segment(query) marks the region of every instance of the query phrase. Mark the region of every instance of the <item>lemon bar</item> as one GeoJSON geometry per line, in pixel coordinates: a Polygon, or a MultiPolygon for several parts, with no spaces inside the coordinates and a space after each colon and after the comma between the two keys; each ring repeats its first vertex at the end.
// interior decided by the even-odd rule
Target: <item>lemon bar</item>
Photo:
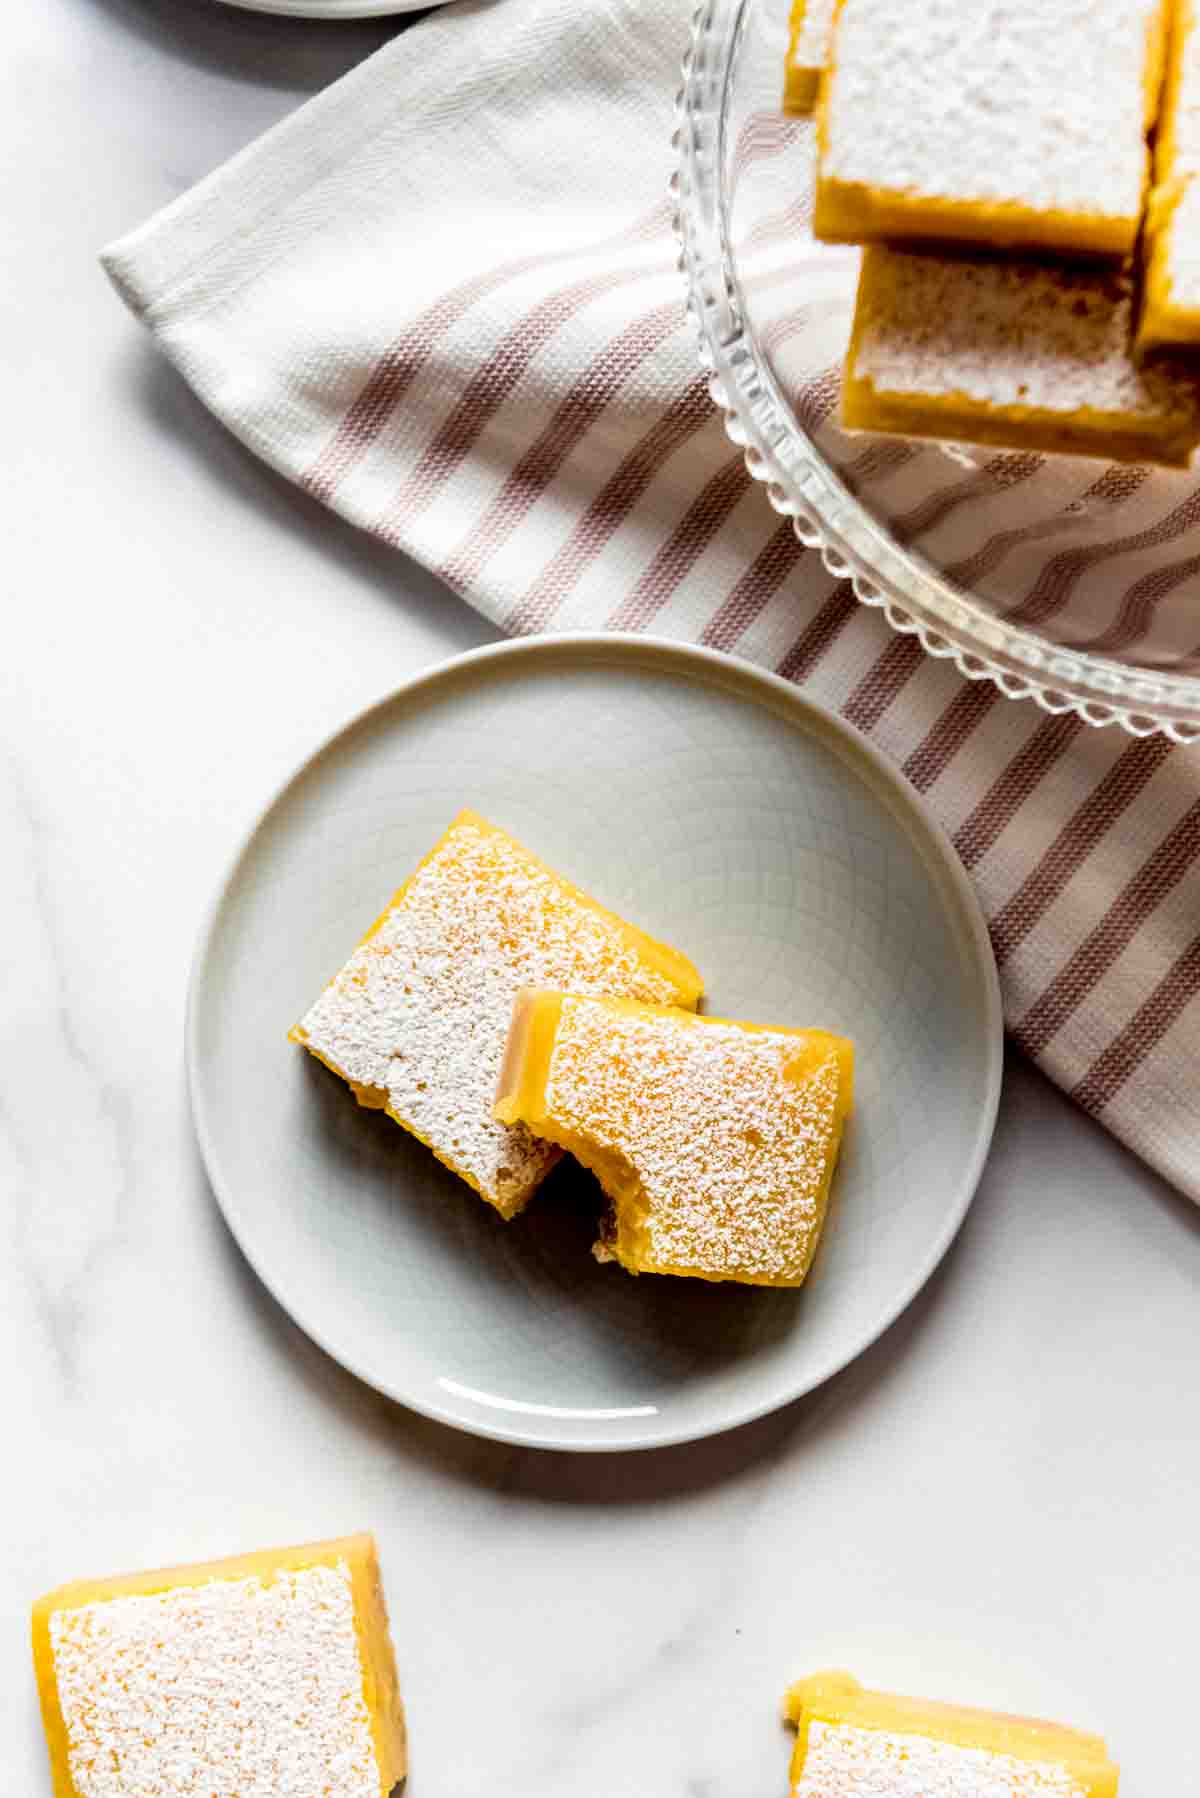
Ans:
{"type": "Polygon", "coordinates": [[[54,1798],[169,1798],[175,1794],[292,1794],[303,1798],[386,1798],[407,1770],[405,1725],[374,1540],[361,1535],[210,1563],[66,1585],[39,1599],[33,1610],[33,1654],[51,1765],[54,1798]]]}
{"type": "Polygon", "coordinates": [[[360,1104],[385,1110],[508,1219],[521,1210],[559,1156],[551,1144],[536,1141],[523,1127],[503,1127],[491,1113],[515,995],[525,985],[555,985],[694,1008],[704,988],[697,971],[684,956],[633,927],[556,873],[498,827],[464,810],[406,882],[290,1036],[350,1083],[360,1104]]]}
{"type": "Polygon", "coordinates": [[[1169,44],[1168,69],[1160,127],[1155,148],[1154,184],[1148,206],[1145,233],[1146,266],[1139,343],[1142,349],[1200,344],[1200,37],[1195,0],[1175,0],[1169,44]]]}
{"type": "Polygon", "coordinates": [[[789,41],[785,69],[784,111],[802,116],[811,113],[816,102],[821,76],[828,59],[836,0],[793,0],[789,24],[789,41]]]}
{"type": "Polygon", "coordinates": [[[773,1029],[666,1008],[564,993],[530,991],[517,1000],[495,1112],[568,1150],[596,1174],[611,1203],[610,1219],[594,1253],[635,1273],[651,1272],[772,1286],[801,1285],[817,1248],[852,1087],[852,1044],[821,1032],[773,1029]]]}
{"type": "Polygon", "coordinates": [[[1100,1737],[1039,1720],[900,1697],[864,1689],[851,1675],[838,1672],[817,1675],[793,1685],[785,1701],[785,1714],[798,1728],[791,1770],[791,1798],[875,1798],[884,1792],[903,1798],[1071,1798],[1116,1798],[1119,1774],[1100,1737]]]}
{"type": "Polygon", "coordinates": [[[1132,352],[1133,288],[1127,272],[898,251],[875,245],[864,253],[843,391],[842,420],[847,428],[1037,450],[1184,466],[1200,436],[1200,380],[1180,361],[1138,366],[1132,352]]]}
{"type": "Polygon", "coordinates": [[[1145,134],[1157,115],[1166,33],[1166,0],[925,0],[918,7],[889,0],[840,0],[818,119],[818,177],[814,228],[817,236],[832,241],[937,240],[1125,258],[1137,238],[1149,161],[1145,134]]]}

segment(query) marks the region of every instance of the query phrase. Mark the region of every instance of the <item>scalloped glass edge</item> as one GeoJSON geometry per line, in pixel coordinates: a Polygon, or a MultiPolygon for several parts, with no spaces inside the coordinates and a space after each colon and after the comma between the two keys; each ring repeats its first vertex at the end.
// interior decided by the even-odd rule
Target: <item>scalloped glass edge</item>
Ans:
{"type": "Polygon", "coordinates": [[[1138,673],[1118,663],[1056,647],[1034,633],[1014,628],[952,587],[916,555],[900,549],[845,486],[794,418],[747,329],[726,229],[720,182],[728,82],[752,0],[702,0],[694,9],[676,104],[673,143],[678,161],[670,182],[673,221],[690,320],[708,390],[751,476],[764,484],[770,505],[791,521],[800,543],[817,552],[833,578],[849,580],[859,602],[881,611],[893,631],[914,635],[931,657],[952,660],[966,679],[991,681],[1009,699],[1029,698],[1049,714],[1072,712],[1094,727],[1116,724],[1138,738],[1160,733],[1181,746],[1200,740],[1200,680],[1138,673]]]}

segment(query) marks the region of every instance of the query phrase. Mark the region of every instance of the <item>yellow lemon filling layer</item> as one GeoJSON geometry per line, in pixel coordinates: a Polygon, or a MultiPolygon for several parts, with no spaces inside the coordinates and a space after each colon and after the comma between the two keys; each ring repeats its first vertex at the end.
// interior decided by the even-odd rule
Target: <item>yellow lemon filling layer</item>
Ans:
{"type": "Polygon", "coordinates": [[[1138,344],[1142,350],[1200,344],[1200,37],[1195,0],[1175,0],[1161,123],[1155,147],[1154,184],[1148,205],[1145,227],[1145,275],[1138,344]]]}
{"type": "Polygon", "coordinates": [[[812,112],[816,103],[821,77],[828,61],[836,0],[793,0],[789,22],[789,39],[785,68],[784,111],[804,117],[812,112]]]}

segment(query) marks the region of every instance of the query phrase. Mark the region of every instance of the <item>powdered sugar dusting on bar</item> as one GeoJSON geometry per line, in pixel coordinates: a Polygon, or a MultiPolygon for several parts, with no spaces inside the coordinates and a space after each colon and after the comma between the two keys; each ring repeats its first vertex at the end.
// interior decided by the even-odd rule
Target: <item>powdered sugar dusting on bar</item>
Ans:
{"type": "Polygon", "coordinates": [[[1176,34],[1171,51],[1172,61],[1177,60],[1177,79],[1169,123],[1172,146],[1171,173],[1178,176],[1194,176],[1200,173],[1200,37],[1195,0],[1176,0],[1176,11],[1173,29],[1176,34]]]}
{"type": "Polygon", "coordinates": [[[254,1577],[105,1600],[52,1613],[50,1630],[59,1698],[68,1735],[71,1774],[81,1798],[250,1798],[251,1793],[287,1798],[380,1798],[380,1777],[366,1704],[349,1571],[341,1563],[280,1573],[268,1582],[254,1577]]]}
{"type": "Polygon", "coordinates": [[[1062,212],[1137,221],[1146,173],[1144,73],[1150,22],[1161,13],[1162,0],[923,0],[920,6],[896,4],[896,0],[845,0],[838,22],[826,121],[827,143],[822,172],[846,182],[943,200],[1011,203],[1042,214],[1062,212]]]}
{"type": "Polygon", "coordinates": [[[815,1721],[809,1724],[806,1753],[801,1777],[793,1788],[793,1798],[1086,1798],[1086,1791],[1066,1768],[1052,1762],[1025,1761],[1004,1753],[934,1741],[921,1736],[815,1721]]]}
{"type": "Polygon", "coordinates": [[[1037,408],[1064,415],[1082,410],[1152,417],[1196,412],[1196,382],[1167,363],[1138,367],[1131,352],[1132,291],[1124,274],[1014,262],[949,258],[876,248],[868,254],[872,296],[855,356],[853,374],[870,380],[878,392],[950,397],[964,395],[981,406],[1037,408]]]}
{"type": "Polygon", "coordinates": [[[1200,312],[1200,179],[1192,175],[1171,214],[1166,237],[1166,262],[1170,302],[1174,307],[1191,312],[1200,312]]]}
{"type": "Polygon", "coordinates": [[[822,1205],[840,1077],[833,1055],[801,1083],[785,1078],[785,1069],[807,1050],[805,1038],[781,1032],[750,1032],[716,1021],[643,1017],[570,996],[564,999],[546,1086],[546,1107],[556,1121],[625,1157],[641,1179],[648,1211],[649,1259],[655,1266],[690,1269],[718,1276],[794,1277],[805,1268],[823,1219],[822,1205]]]}
{"type": "Polygon", "coordinates": [[[522,987],[564,987],[665,1004],[681,1002],[682,992],[667,976],[650,966],[615,920],[579,901],[568,887],[503,834],[462,822],[417,874],[376,933],[361,945],[302,1021],[301,1033],[307,1044],[352,1082],[387,1093],[388,1108],[505,1211],[519,1209],[560,1154],[518,1126],[497,1123],[491,1113],[516,992],[522,987]]]}
{"type": "Polygon", "coordinates": [[[1160,171],[1171,186],[1178,184],[1183,189],[1172,209],[1167,227],[1166,267],[1171,305],[1184,310],[1200,312],[1200,37],[1194,4],[1180,5],[1176,29],[1184,34],[1173,50],[1179,57],[1178,77],[1169,124],[1171,152],[1169,169],[1160,171]]]}

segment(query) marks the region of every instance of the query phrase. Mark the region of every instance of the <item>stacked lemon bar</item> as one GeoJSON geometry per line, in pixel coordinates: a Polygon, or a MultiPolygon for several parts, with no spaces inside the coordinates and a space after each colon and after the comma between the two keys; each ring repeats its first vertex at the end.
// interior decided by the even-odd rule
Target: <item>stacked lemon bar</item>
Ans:
{"type": "Polygon", "coordinates": [[[1200,438],[1200,366],[1185,350],[1200,339],[1200,189],[1200,54],[1192,0],[961,0],[835,0],[827,19],[817,0],[794,0],[785,79],[785,108],[816,111],[816,237],[865,246],[842,398],[847,428],[1186,466],[1200,438]]]}
{"type": "Polygon", "coordinates": [[[290,1035],[349,1084],[359,1104],[388,1112],[508,1221],[522,1211],[556,1161],[568,1152],[597,1174],[610,1206],[594,1253],[628,1270],[772,1286],[799,1286],[809,1270],[822,1231],[852,1085],[852,1045],[820,1031],[775,1028],[696,1016],[704,985],[689,959],[609,910],[480,814],[464,810],[400,889],[290,1035]]]}

